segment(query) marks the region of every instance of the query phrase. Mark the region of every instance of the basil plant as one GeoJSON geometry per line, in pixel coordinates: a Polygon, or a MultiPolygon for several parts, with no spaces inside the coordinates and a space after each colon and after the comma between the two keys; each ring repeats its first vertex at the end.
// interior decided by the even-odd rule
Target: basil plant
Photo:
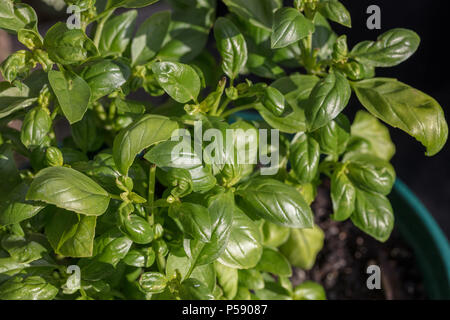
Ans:
{"type": "Polygon", "coordinates": [[[0,27],[18,38],[25,48],[13,53],[1,64],[0,107],[0,299],[291,299],[296,300],[325,299],[325,293],[321,285],[310,281],[292,285],[292,268],[311,269],[324,241],[324,232],[315,224],[311,206],[323,181],[331,180],[332,220],[351,220],[355,226],[381,242],[388,240],[394,225],[394,214],[388,198],[396,177],[390,161],[396,151],[385,124],[403,130],[423,144],[429,157],[441,151],[447,139],[448,130],[443,111],[435,99],[395,79],[375,77],[376,68],[393,67],[408,59],[418,49],[420,38],[412,30],[394,29],[381,34],[377,39],[348,47],[345,35],[336,35],[329,22],[351,27],[351,18],[345,7],[337,0],[297,0],[289,7],[280,0],[222,0],[229,13],[217,18],[217,0],[168,0],[172,10],[155,12],[139,25],[135,25],[139,8],[151,5],[159,0],[65,0],[77,15],[52,26],[43,36],[38,30],[38,18],[32,7],[19,1],[2,0],[0,4],[0,27]],[[353,93],[362,105],[352,123],[343,112],[353,93]],[[258,155],[256,161],[238,161],[242,151],[258,155]],[[22,123],[20,131],[11,127],[11,121],[22,123]]]}

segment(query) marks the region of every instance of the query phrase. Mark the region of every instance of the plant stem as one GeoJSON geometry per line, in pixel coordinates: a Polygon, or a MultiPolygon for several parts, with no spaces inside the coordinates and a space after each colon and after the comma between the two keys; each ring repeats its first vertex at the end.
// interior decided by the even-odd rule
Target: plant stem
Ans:
{"type": "MultiPolygon", "coordinates": [[[[155,190],[156,172],[156,165],[154,164],[153,163],[150,167],[149,174],[149,178],[148,195],[147,202],[151,212],[153,212],[154,208],[153,209],[154,201],[155,190]]],[[[147,217],[149,215],[148,211],[147,213],[147,217]]]]}
{"type": "Polygon", "coordinates": [[[113,13],[115,9],[110,9],[110,10],[100,21],[97,26],[94,38],[94,43],[96,46],[98,48],[102,32],[103,29],[106,22],[113,13]]]}
{"type": "Polygon", "coordinates": [[[120,196],[109,193],[109,197],[116,200],[122,200],[122,198],[120,196]]]}
{"type": "Polygon", "coordinates": [[[243,106],[237,107],[227,111],[220,115],[225,118],[237,112],[243,111],[246,110],[251,109],[253,108],[255,104],[253,102],[252,104],[248,104],[243,106]]]}

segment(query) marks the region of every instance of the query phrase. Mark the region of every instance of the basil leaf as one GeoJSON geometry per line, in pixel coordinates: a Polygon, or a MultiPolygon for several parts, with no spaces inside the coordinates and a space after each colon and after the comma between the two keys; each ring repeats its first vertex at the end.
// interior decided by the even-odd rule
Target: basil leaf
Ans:
{"type": "Polygon", "coordinates": [[[39,276],[32,276],[24,278],[20,276],[16,276],[3,283],[0,287],[0,300],[51,300],[58,294],[58,289],[49,283],[43,278],[39,276]]]}
{"type": "Polygon", "coordinates": [[[340,73],[336,72],[332,72],[322,80],[318,82],[312,91],[308,100],[308,106],[305,110],[305,114],[309,131],[314,131],[328,124],[332,120],[338,116],[348,103],[351,95],[351,88],[346,78],[340,73]]]}
{"type": "Polygon", "coordinates": [[[217,47],[222,58],[222,68],[226,75],[231,79],[235,79],[247,62],[247,47],[244,36],[240,32],[236,26],[227,18],[220,17],[216,20],[214,28],[214,34],[217,47]]]}
{"type": "Polygon", "coordinates": [[[337,39],[337,34],[332,30],[330,25],[325,17],[318,12],[316,12],[313,20],[315,27],[315,31],[312,36],[312,47],[315,52],[317,52],[318,57],[324,60],[331,58],[331,55],[333,51],[333,47],[337,39]]]}
{"type": "Polygon", "coordinates": [[[152,266],[155,261],[156,257],[154,250],[151,247],[150,250],[142,250],[134,249],[129,251],[124,258],[124,263],[130,266],[139,267],[148,267],[152,266]]]}
{"type": "Polygon", "coordinates": [[[304,183],[312,182],[316,178],[318,171],[320,156],[320,146],[318,142],[313,138],[303,133],[290,147],[289,159],[292,167],[299,182],[304,183]]]}
{"type": "Polygon", "coordinates": [[[193,184],[193,191],[202,193],[211,190],[216,184],[216,179],[213,175],[210,167],[202,164],[201,157],[193,149],[189,143],[185,143],[184,140],[180,142],[174,141],[166,141],[152,148],[144,157],[144,158],[160,167],[164,167],[184,169],[188,170],[191,176],[193,184]],[[177,147],[178,152],[174,151],[177,147]]]}
{"type": "Polygon", "coordinates": [[[365,41],[357,44],[352,50],[350,54],[352,57],[364,64],[374,67],[390,67],[395,66],[405,61],[416,52],[420,43],[420,38],[414,31],[398,28],[387,31],[378,37],[377,41],[365,41]]]}
{"type": "Polygon", "coordinates": [[[288,240],[290,233],[290,229],[285,227],[281,226],[265,221],[261,227],[263,238],[263,242],[264,246],[274,247],[275,248],[280,246],[288,240]]]}
{"type": "Polygon", "coordinates": [[[253,290],[259,290],[264,288],[264,279],[262,273],[254,269],[245,269],[243,270],[239,270],[239,285],[243,286],[246,288],[253,290]]]}
{"type": "Polygon", "coordinates": [[[331,20],[347,27],[351,28],[351,19],[350,14],[343,4],[336,0],[325,0],[318,3],[318,10],[322,15],[331,20]]]}
{"type": "Polygon", "coordinates": [[[5,226],[15,224],[30,218],[34,216],[42,210],[46,206],[35,202],[27,201],[26,202],[25,198],[29,188],[27,184],[21,183],[16,187],[9,193],[4,201],[2,200],[0,204],[0,225],[5,226]]]}
{"type": "Polygon", "coordinates": [[[228,267],[218,262],[214,262],[214,267],[217,274],[217,281],[223,290],[223,293],[226,298],[231,300],[236,296],[238,288],[238,269],[228,267]]]}
{"type": "Polygon", "coordinates": [[[207,242],[211,240],[212,228],[212,224],[210,214],[208,209],[198,204],[184,202],[178,206],[176,205],[171,207],[170,215],[174,218],[179,219],[185,233],[194,239],[198,239],[204,242],[207,242]]]}
{"type": "Polygon", "coordinates": [[[26,4],[19,3],[15,3],[11,0],[4,0],[0,5],[0,28],[9,31],[17,33],[21,29],[36,29],[38,19],[36,13],[32,7],[26,4]]]}
{"type": "Polygon", "coordinates": [[[313,266],[316,260],[317,255],[323,247],[325,235],[323,231],[316,225],[310,229],[292,229],[288,240],[279,249],[288,260],[292,266],[300,268],[304,270],[310,270],[313,266]]]}
{"type": "Polygon", "coordinates": [[[305,228],[312,227],[312,213],[310,208],[306,203],[301,194],[293,187],[276,180],[268,178],[257,177],[243,185],[235,192],[240,196],[241,200],[239,204],[246,211],[254,213],[263,218],[278,225],[295,228],[305,228]]]}
{"type": "Polygon", "coordinates": [[[285,100],[284,96],[279,90],[274,87],[267,87],[264,92],[264,96],[262,97],[262,101],[261,101],[265,108],[271,112],[277,117],[281,116],[284,111],[285,107],[285,100]]]}
{"type": "Polygon", "coordinates": [[[44,47],[48,53],[51,60],[64,65],[68,65],[82,62],[91,57],[98,55],[98,51],[94,43],[86,35],[81,29],[69,29],[65,23],[59,22],[49,29],[44,38],[44,47]]]}
{"type": "Polygon", "coordinates": [[[125,51],[130,43],[133,32],[134,32],[135,22],[137,15],[137,10],[131,10],[119,15],[114,17],[110,19],[106,22],[102,31],[98,49],[103,56],[110,55],[122,55],[125,51]]]}
{"type": "Polygon", "coordinates": [[[441,150],[447,141],[448,135],[448,126],[445,120],[444,112],[436,100],[422,92],[398,81],[390,78],[375,78],[373,79],[360,81],[352,84],[354,90],[361,104],[373,115],[392,126],[399,128],[414,137],[424,145],[427,149],[426,155],[433,156],[441,150]]]}
{"type": "Polygon", "coordinates": [[[255,267],[260,258],[262,253],[261,236],[257,226],[249,217],[237,207],[235,207],[233,213],[233,219],[228,242],[224,251],[218,260],[221,263],[231,268],[244,269],[255,267]]]}
{"type": "Polygon", "coordinates": [[[128,64],[123,60],[118,60],[104,59],[87,64],[81,71],[80,76],[84,79],[91,89],[92,94],[91,97],[91,101],[95,101],[113,92],[126,83],[131,74],[131,70],[128,64]]]}
{"type": "Polygon", "coordinates": [[[27,193],[26,200],[42,201],[67,210],[73,211],[90,216],[98,216],[104,213],[108,206],[110,199],[108,193],[91,179],[79,172],[73,169],[65,167],[51,167],[42,170],[36,175],[27,193]]]}
{"type": "Polygon", "coordinates": [[[152,293],[152,294],[159,293],[163,292],[166,287],[167,283],[167,279],[166,278],[163,274],[156,272],[146,272],[141,275],[139,279],[139,285],[141,289],[145,292],[152,293]]]}
{"type": "Polygon", "coordinates": [[[304,107],[311,91],[318,81],[318,78],[314,76],[295,74],[288,77],[281,78],[275,81],[271,86],[280,91],[284,95],[286,100],[292,111],[285,116],[276,116],[261,105],[256,105],[255,107],[266,122],[274,128],[286,133],[291,133],[304,132],[306,129],[306,121],[304,107]]]}
{"type": "Polygon", "coordinates": [[[313,136],[315,140],[319,143],[321,153],[331,155],[334,159],[338,159],[339,156],[346,151],[347,145],[350,139],[350,123],[348,119],[345,115],[341,114],[325,126],[313,132],[313,136]]]}
{"type": "Polygon", "coordinates": [[[356,192],[355,188],[352,183],[349,179],[347,175],[345,166],[341,166],[336,169],[331,178],[331,196],[333,208],[333,212],[332,219],[339,221],[343,221],[349,218],[355,210],[356,192]]]}
{"type": "Polygon", "coordinates": [[[147,63],[151,59],[159,52],[162,46],[164,39],[168,33],[171,17],[170,11],[165,11],[163,12],[159,12],[154,14],[141,24],[132,42],[131,50],[131,54],[133,65],[138,65],[147,63]]]}
{"type": "Polygon", "coordinates": [[[296,287],[295,287],[293,296],[294,300],[326,300],[326,294],[324,289],[320,284],[310,281],[306,281],[301,284],[296,287]]]}
{"type": "Polygon", "coordinates": [[[273,22],[273,10],[280,6],[273,0],[223,0],[223,1],[231,12],[235,13],[244,19],[248,20],[253,25],[269,30],[271,30],[273,22]]]}
{"type": "Polygon", "coordinates": [[[155,115],[146,115],[119,133],[114,140],[113,151],[114,160],[118,169],[121,173],[126,175],[136,156],[144,149],[152,145],[170,139],[172,132],[178,128],[178,124],[166,117],[155,115]]]}
{"type": "Polygon", "coordinates": [[[192,100],[196,101],[199,94],[201,85],[199,76],[193,68],[188,65],[176,62],[159,62],[152,65],[152,69],[160,86],[164,89],[166,93],[179,103],[186,103],[192,100]]]}
{"type": "Polygon", "coordinates": [[[71,124],[81,120],[88,107],[89,102],[91,95],[91,90],[88,84],[79,76],[71,72],[67,71],[64,72],[52,70],[48,74],[48,79],[53,91],[55,94],[63,112],[66,117],[71,124]]]}
{"type": "Polygon", "coordinates": [[[214,296],[212,294],[205,285],[196,279],[191,278],[182,282],[179,293],[181,299],[186,300],[214,300],[214,296]]]}
{"type": "Polygon", "coordinates": [[[299,41],[314,32],[314,24],[306,18],[297,9],[285,7],[277,10],[274,15],[274,19],[272,28],[271,43],[271,49],[283,48],[299,41]]]}
{"type": "Polygon", "coordinates": [[[36,147],[41,145],[50,131],[52,124],[52,120],[50,116],[49,111],[40,107],[31,109],[24,118],[21,130],[21,140],[25,147],[29,148],[32,147],[36,147]]]}
{"type": "Polygon", "coordinates": [[[274,274],[278,276],[285,276],[290,277],[292,274],[292,270],[290,265],[287,259],[279,252],[275,249],[269,248],[270,247],[265,247],[262,254],[261,258],[256,266],[256,270],[267,272],[274,274]]]}
{"type": "Polygon", "coordinates": [[[359,188],[369,191],[373,191],[387,196],[391,191],[396,177],[394,169],[388,162],[370,155],[360,154],[361,155],[356,154],[347,159],[349,162],[347,166],[348,174],[347,174],[350,181],[359,188]]]}
{"type": "Polygon", "coordinates": [[[388,199],[384,196],[378,193],[368,192],[356,189],[356,200],[355,211],[351,217],[351,219],[355,226],[379,241],[384,242],[389,238],[394,226],[394,217],[391,205],[388,199]]]}
{"type": "Polygon", "coordinates": [[[76,214],[76,213],[60,209],[56,209],[51,218],[46,226],[45,231],[47,238],[56,253],[69,257],[90,257],[93,253],[93,245],[95,233],[96,217],[76,214]]]}
{"type": "MultiPolygon", "coordinates": [[[[4,144],[0,146],[0,176],[2,177],[2,181],[4,181],[0,186],[0,190],[1,192],[0,197],[1,202],[7,193],[8,194],[10,190],[19,184],[21,180],[19,174],[14,158],[13,150],[11,144],[4,144]]],[[[4,199],[7,200],[7,198],[4,199]]]]}
{"type": "Polygon", "coordinates": [[[149,223],[143,218],[134,214],[127,216],[122,223],[121,230],[134,242],[140,244],[147,244],[151,242],[154,237],[154,233],[153,229],[149,223]]]}
{"type": "Polygon", "coordinates": [[[355,117],[355,119],[351,127],[351,135],[355,137],[361,138],[370,143],[370,153],[384,160],[389,161],[394,156],[396,148],[391,139],[388,128],[383,125],[378,119],[367,112],[363,111],[358,111],[355,117]]]}
{"type": "Polygon", "coordinates": [[[21,236],[15,235],[7,235],[2,238],[1,244],[4,249],[9,253],[12,258],[18,262],[23,263],[30,263],[39,259],[42,258],[43,254],[47,252],[47,250],[44,246],[37,242],[32,240],[28,240],[21,236]]]}
{"type": "Polygon", "coordinates": [[[71,126],[72,137],[76,145],[85,153],[89,151],[94,151],[98,149],[101,145],[102,141],[98,135],[97,137],[97,130],[96,126],[95,115],[92,110],[87,110],[82,120],[72,125],[71,126]]]}
{"type": "Polygon", "coordinates": [[[47,74],[41,70],[35,70],[19,87],[6,82],[0,82],[0,119],[6,117],[16,111],[27,107],[36,101],[40,93],[40,91],[47,82],[47,74]]]}

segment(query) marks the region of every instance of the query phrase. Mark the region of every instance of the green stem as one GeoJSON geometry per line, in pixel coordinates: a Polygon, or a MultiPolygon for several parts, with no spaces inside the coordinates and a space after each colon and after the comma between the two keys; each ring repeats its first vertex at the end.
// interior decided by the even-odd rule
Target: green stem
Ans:
{"type": "Polygon", "coordinates": [[[254,108],[254,103],[250,104],[248,104],[243,106],[237,107],[227,111],[220,115],[224,118],[229,116],[237,112],[238,112],[251,109],[254,108]]]}
{"type": "MultiPolygon", "coordinates": [[[[149,173],[149,177],[148,196],[147,200],[148,208],[149,206],[151,212],[153,212],[154,208],[153,209],[154,203],[155,188],[156,178],[156,165],[154,164],[153,163],[150,167],[149,173]]],[[[148,215],[149,215],[148,211],[147,214],[148,215]]]]}
{"type": "Polygon", "coordinates": [[[231,101],[228,97],[226,97],[223,103],[218,108],[214,109],[211,113],[213,115],[221,115],[224,111],[228,105],[231,101]]]}
{"type": "Polygon", "coordinates": [[[109,193],[109,197],[116,200],[122,200],[122,198],[120,196],[109,193]]]}
{"type": "Polygon", "coordinates": [[[109,9],[111,10],[107,13],[105,15],[100,21],[97,26],[94,38],[94,43],[98,49],[101,36],[104,26],[106,22],[113,13],[115,9],[109,9]]]}

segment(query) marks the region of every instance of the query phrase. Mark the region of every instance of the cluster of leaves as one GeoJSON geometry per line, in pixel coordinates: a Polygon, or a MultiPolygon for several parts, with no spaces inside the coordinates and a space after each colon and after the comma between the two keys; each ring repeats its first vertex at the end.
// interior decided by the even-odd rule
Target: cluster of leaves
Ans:
{"type": "MultiPolygon", "coordinates": [[[[285,7],[281,0],[223,0],[230,13],[216,19],[216,0],[168,0],[173,10],[154,13],[135,30],[137,9],[114,15],[116,8],[142,8],[158,0],[65,0],[67,4],[81,7],[81,29],[72,29],[60,21],[43,36],[39,35],[35,10],[19,1],[5,0],[0,3],[0,27],[16,35],[26,49],[15,52],[0,65],[5,81],[0,84],[0,299],[325,299],[321,285],[308,281],[294,288],[289,280],[293,266],[309,270],[323,244],[324,234],[314,221],[310,205],[323,178],[330,178],[334,220],[348,220],[381,242],[389,238],[395,219],[387,196],[395,182],[395,172],[389,162],[395,151],[387,129],[379,120],[405,131],[423,144],[431,157],[446,144],[448,130],[442,109],[433,98],[397,80],[375,77],[375,68],[395,66],[410,57],[418,47],[420,39],[414,32],[399,28],[384,33],[375,41],[361,42],[349,51],[345,36],[336,36],[327,20],[351,27],[350,14],[338,0],[295,0],[293,7],[285,7]],[[202,159],[195,148],[174,160],[172,133],[180,127],[192,131],[195,120],[217,130],[274,128],[283,133],[278,150],[274,144],[265,152],[280,153],[277,175],[261,176],[262,165],[242,164],[232,158],[223,165],[184,161],[183,156],[202,159]],[[169,96],[160,107],[131,99],[129,95],[140,89],[152,96],[169,96]],[[342,113],[353,92],[367,111],[359,111],[353,123],[342,113]],[[254,108],[263,119],[255,121],[236,120],[235,112],[254,108]],[[70,124],[72,134],[61,141],[54,124],[65,118],[70,124]],[[221,62],[205,46],[212,31],[221,62]],[[28,159],[30,166],[18,169],[13,155],[19,154],[28,159]],[[74,266],[81,269],[81,281],[66,271],[74,266]],[[7,125],[16,119],[23,121],[20,132],[7,125]],[[256,84],[242,77],[251,74],[259,80],[256,84]]],[[[256,148],[254,142],[237,143],[241,136],[232,136],[236,148],[256,148]]],[[[225,158],[230,158],[229,150],[218,148],[225,158]]]]}

